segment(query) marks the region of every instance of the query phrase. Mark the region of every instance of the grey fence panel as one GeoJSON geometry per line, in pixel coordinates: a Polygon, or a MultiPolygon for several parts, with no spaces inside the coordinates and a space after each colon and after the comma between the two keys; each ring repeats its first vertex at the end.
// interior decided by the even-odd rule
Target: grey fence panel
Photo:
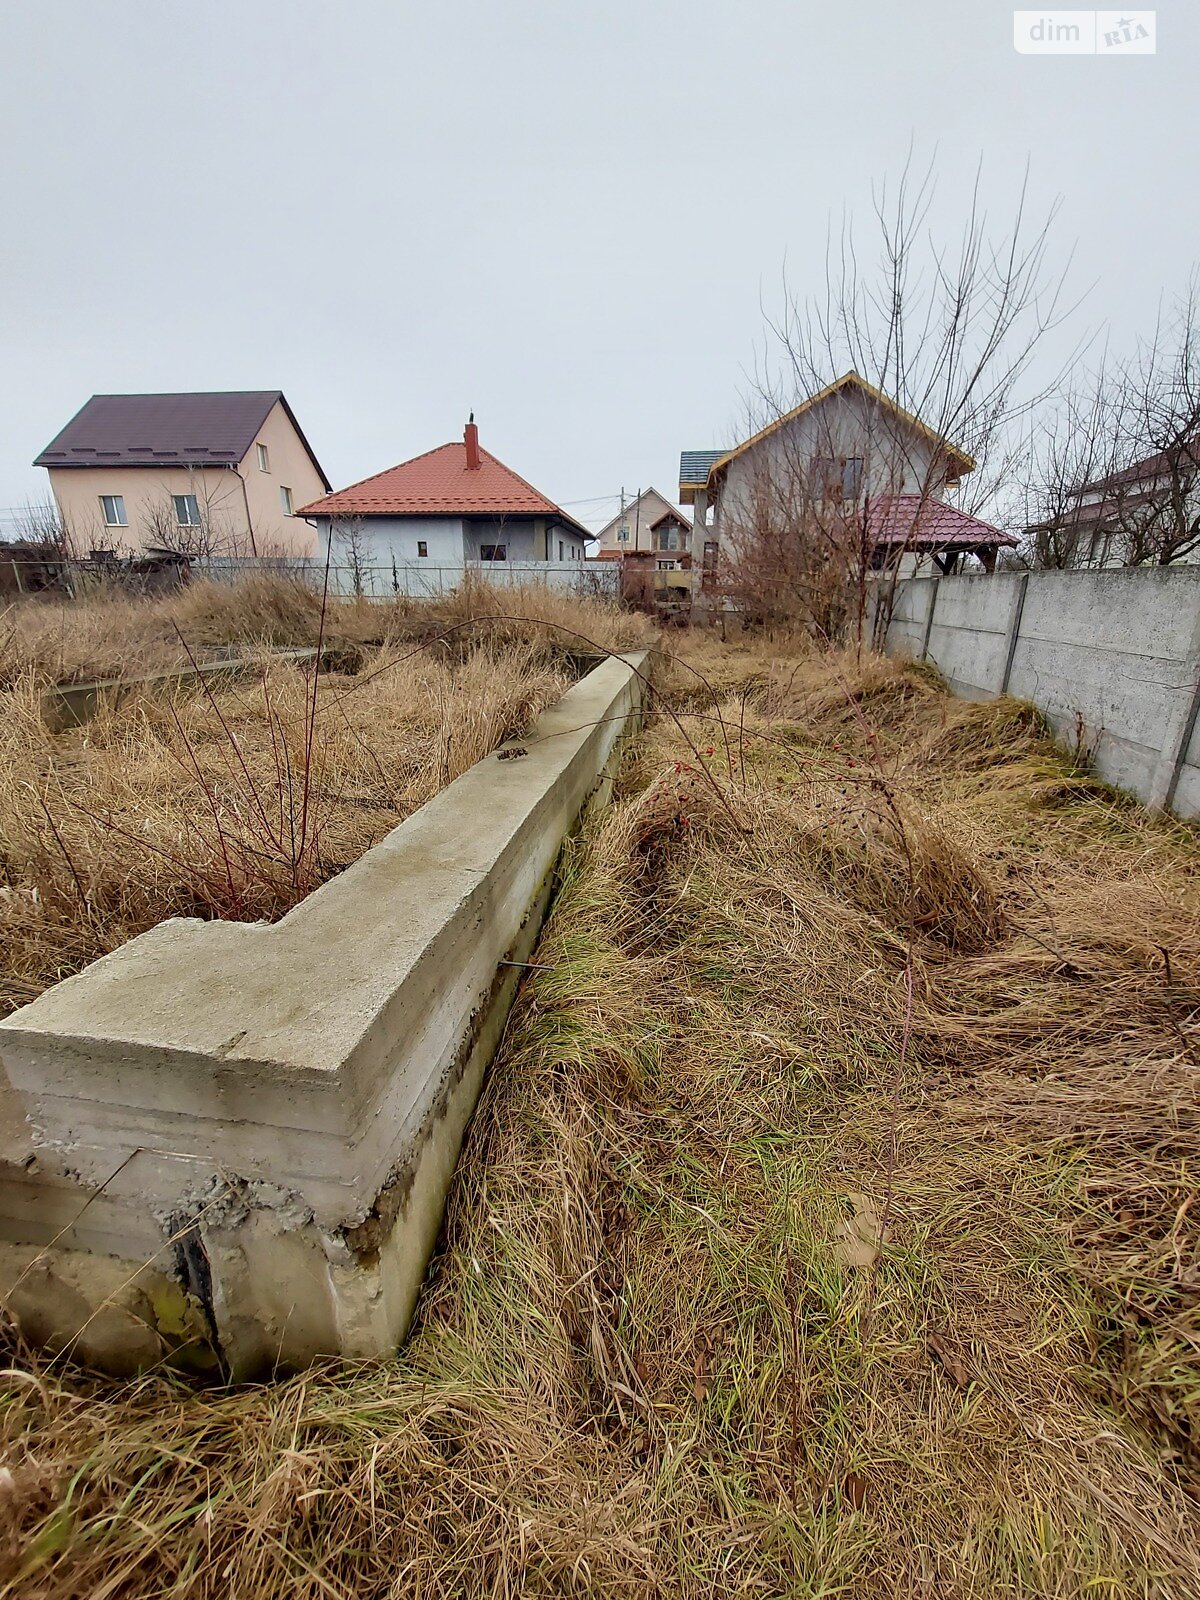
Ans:
{"type": "Polygon", "coordinates": [[[194,574],[219,582],[235,583],[262,572],[293,577],[319,590],[341,597],[357,596],[385,600],[400,596],[417,599],[435,598],[455,590],[468,576],[499,588],[539,586],[584,597],[618,598],[620,576],[616,563],[595,561],[573,562],[464,562],[456,565],[432,564],[426,560],[380,563],[325,563],[314,558],[237,558],[208,557],[192,562],[194,574]]]}

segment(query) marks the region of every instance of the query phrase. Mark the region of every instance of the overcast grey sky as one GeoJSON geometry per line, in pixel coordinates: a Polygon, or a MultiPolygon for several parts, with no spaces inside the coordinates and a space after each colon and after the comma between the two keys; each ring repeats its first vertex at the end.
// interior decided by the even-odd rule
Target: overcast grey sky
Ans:
{"type": "Polygon", "coordinates": [[[1158,55],[1118,59],[1018,56],[1012,45],[1012,8],[992,0],[739,0],[468,0],[313,3],[303,0],[0,0],[3,382],[0,386],[0,508],[45,492],[31,459],[92,392],[282,387],[336,487],[456,437],[474,406],[484,446],[593,525],[616,507],[597,498],[651,483],[672,495],[679,450],[723,443],[736,426],[761,325],[760,297],[774,293],[785,254],[794,286],[819,282],[829,218],[868,209],[871,181],[899,171],[909,141],[938,164],[937,218],[951,223],[979,158],[993,211],[1006,213],[1028,157],[1038,206],[1063,196],[1055,256],[1076,248],[1078,288],[1094,282],[1085,317],[1123,336],[1152,321],[1160,294],[1181,288],[1200,252],[1195,84],[1200,62],[1200,5],[1182,0],[1158,7],[1158,55]]]}

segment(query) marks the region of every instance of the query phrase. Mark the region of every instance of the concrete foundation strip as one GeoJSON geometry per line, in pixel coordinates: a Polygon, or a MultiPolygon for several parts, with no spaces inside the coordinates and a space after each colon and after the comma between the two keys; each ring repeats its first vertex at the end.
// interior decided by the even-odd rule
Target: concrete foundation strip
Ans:
{"type": "Polygon", "coordinates": [[[62,732],[91,721],[102,708],[114,709],[132,693],[171,688],[214,679],[231,679],[259,669],[266,662],[285,662],[304,667],[317,662],[319,670],[335,670],[346,660],[347,652],[341,647],[326,647],[319,652],[316,648],[286,649],[195,664],[145,675],[54,685],[41,695],[40,708],[43,721],[52,732],[62,732]]]}
{"type": "Polygon", "coordinates": [[[360,1358],[394,1351],[410,1321],[467,1120],[541,928],[562,843],[590,807],[606,803],[624,739],[641,725],[645,656],[607,659],[540,717],[516,762],[488,756],[395,829],[386,839],[273,925],[169,920],[51,989],[0,1025],[0,1286],[30,1338],[52,1345],[73,1338],[84,1359],[126,1371],[169,1357],[213,1361],[205,1336],[210,1323],[223,1369],[236,1376],[301,1365],[324,1353],[360,1358]]]}

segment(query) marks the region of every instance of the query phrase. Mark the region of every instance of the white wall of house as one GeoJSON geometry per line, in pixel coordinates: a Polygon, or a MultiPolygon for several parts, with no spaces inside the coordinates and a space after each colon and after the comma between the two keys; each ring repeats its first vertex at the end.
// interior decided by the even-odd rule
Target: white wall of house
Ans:
{"type": "Polygon", "coordinates": [[[426,560],[431,567],[462,568],[464,560],[463,521],[462,517],[395,517],[372,516],[332,521],[323,517],[317,519],[317,554],[323,563],[329,553],[330,532],[332,527],[333,546],[331,566],[349,565],[352,554],[351,535],[359,541],[361,560],[371,566],[389,567],[393,561],[401,564],[426,560]]]}
{"type": "Polygon", "coordinates": [[[930,482],[934,448],[924,434],[884,411],[855,388],[833,394],[751,446],[727,466],[721,477],[712,515],[717,538],[727,537],[734,526],[749,518],[757,490],[767,482],[777,494],[796,484],[807,465],[820,457],[862,459],[862,492],[871,496],[892,493],[919,493],[933,488],[930,482]]]}
{"type": "Polygon", "coordinates": [[[537,582],[553,578],[555,569],[578,569],[585,561],[582,535],[540,519],[476,519],[457,517],[368,516],[348,519],[317,518],[316,541],[317,561],[322,567],[328,558],[334,592],[350,593],[359,587],[368,594],[386,594],[394,589],[411,595],[444,593],[458,584],[470,566],[478,565],[481,573],[497,582],[537,582]],[[504,547],[504,559],[483,559],[484,546],[504,547]]]}

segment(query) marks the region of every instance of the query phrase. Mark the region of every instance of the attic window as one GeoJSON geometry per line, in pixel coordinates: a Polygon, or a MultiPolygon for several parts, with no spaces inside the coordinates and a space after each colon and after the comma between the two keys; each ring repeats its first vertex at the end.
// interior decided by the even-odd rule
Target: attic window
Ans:
{"type": "Polygon", "coordinates": [[[256,446],[258,466],[259,470],[263,472],[269,472],[269,456],[267,446],[259,442],[256,446]]]}

